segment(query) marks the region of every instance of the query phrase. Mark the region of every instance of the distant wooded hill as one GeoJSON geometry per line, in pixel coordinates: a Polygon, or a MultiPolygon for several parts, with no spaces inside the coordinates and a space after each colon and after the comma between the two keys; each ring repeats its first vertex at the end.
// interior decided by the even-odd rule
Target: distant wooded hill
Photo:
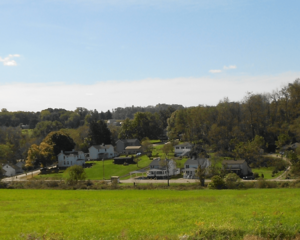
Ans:
{"type": "Polygon", "coordinates": [[[23,125],[28,125],[29,129],[34,129],[39,122],[48,121],[56,124],[55,129],[64,128],[76,128],[92,121],[115,119],[123,120],[127,118],[132,119],[134,118],[134,114],[138,112],[144,112],[157,113],[161,111],[169,110],[172,112],[176,110],[185,108],[181,105],[173,104],[170,105],[166,104],[158,104],[155,106],[146,106],[148,107],[135,106],[122,108],[120,107],[112,110],[112,112],[109,110],[105,112],[99,112],[95,109],[96,110],[89,110],[85,108],[81,107],[77,107],[75,111],[70,111],[63,109],[54,109],[50,108],[43,110],[40,112],[27,112],[23,111],[11,112],[4,108],[3,107],[0,113],[0,126],[11,127],[15,127],[23,125]]]}

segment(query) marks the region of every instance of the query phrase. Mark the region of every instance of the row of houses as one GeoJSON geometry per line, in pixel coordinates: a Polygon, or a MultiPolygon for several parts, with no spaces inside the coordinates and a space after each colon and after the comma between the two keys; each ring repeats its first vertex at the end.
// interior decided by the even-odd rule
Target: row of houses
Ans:
{"type": "Polygon", "coordinates": [[[79,151],[74,150],[70,151],[62,151],[58,155],[58,167],[68,167],[74,165],[83,165],[86,160],[96,160],[109,159],[114,158],[120,154],[135,154],[142,151],[142,147],[138,139],[129,139],[125,140],[117,140],[115,149],[112,145],[106,145],[104,144],[91,146],[88,150],[90,152],[86,153],[79,151]]]}
{"type": "MultiPolygon", "coordinates": [[[[180,169],[176,168],[176,163],[172,160],[162,160],[159,158],[157,158],[152,161],[150,165],[150,169],[147,174],[147,178],[167,178],[165,177],[176,175],[180,173],[180,169]]],[[[188,179],[196,179],[197,175],[196,173],[199,166],[203,169],[205,169],[205,175],[207,175],[211,166],[211,161],[206,158],[192,158],[187,160],[184,164],[184,169],[182,170],[183,178],[188,179]]],[[[245,176],[252,175],[252,171],[245,160],[224,160],[222,163],[224,170],[235,173],[240,176],[245,176]]]]}

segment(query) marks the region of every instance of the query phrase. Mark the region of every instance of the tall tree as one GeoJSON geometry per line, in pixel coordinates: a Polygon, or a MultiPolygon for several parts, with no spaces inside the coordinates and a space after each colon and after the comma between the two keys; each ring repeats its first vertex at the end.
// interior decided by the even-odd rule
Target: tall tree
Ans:
{"type": "Polygon", "coordinates": [[[57,158],[57,156],[62,150],[65,151],[70,151],[75,148],[75,144],[73,140],[69,135],[62,131],[55,131],[57,132],[52,132],[46,136],[40,144],[41,145],[34,144],[30,147],[27,153],[27,157],[26,164],[28,166],[40,166],[38,165],[46,166],[55,162],[57,158]]]}
{"type": "Polygon", "coordinates": [[[112,142],[111,133],[107,126],[107,124],[102,120],[96,121],[98,122],[92,121],[90,124],[89,132],[89,136],[91,140],[91,144],[94,145],[98,145],[103,143],[106,144],[111,144],[112,142]]]}

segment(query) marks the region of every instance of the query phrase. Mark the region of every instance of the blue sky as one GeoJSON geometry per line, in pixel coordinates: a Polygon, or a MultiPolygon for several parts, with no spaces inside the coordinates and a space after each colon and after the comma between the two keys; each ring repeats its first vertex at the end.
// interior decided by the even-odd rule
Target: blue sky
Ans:
{"type": "Polygon", "coordinates": [[[300,53],[299,40],[300,1],[258,0],[109,0],[9,0],[0,0],[0,14],[1,18],[0,33],[0,108],[4,107],[10,110],[38,111],[50,107],[66,108],[72,110],[79,106],[106,111],[113,108],[135,105],[154,105],[158,103],[173,103],[191,106],[202,104],[214,105],[225,96],[234,101],[240,101],[247,91],[260,92],[270,92],[300,77],[299,57],[300,53]]]}

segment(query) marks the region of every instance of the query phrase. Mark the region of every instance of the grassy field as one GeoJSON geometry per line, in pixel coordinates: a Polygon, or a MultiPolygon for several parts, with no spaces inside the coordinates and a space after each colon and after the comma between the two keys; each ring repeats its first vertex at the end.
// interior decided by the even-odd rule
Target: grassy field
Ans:
{"type": "Polygon", "coordinates": [[[252,171],[254,173],[258,173],[261,178],[261,174],[265,175],[264,176],[264,179],[273,179],[277,177],[283,173],[285,171],[280,171],[272,177],[272,172],[274,169],[274,167],[263,167],[259,168],[253,168],[252,171]]]}
{"type": "MultiPolygon", "coordinates": [[[[141,161],[139,161],[138,166],[135,164],[126,166],[122,165],[113,164],[113,160],[104,160],[104,179],[110,179],[110,176],[122,176],[128,174],[133,171],[149,166],[152,160],[151,160],[145,155],[140,157],[141,161]]],[[[86,168],[85,171],[88,179],[93,180],[99,179],[103,179],[103,165],[102,161],[93,161],[89,162],[95,164],[90,168],[86,168]]],[[[64,179],[68,176],[64,172],[63,170],[58,173],[43,174],[35,177],[35,179],[44,179],[51,180],[60,179],[64,179]]],[[[164,145],[158,145],[154,147],[153,156],[159,156],[164,157],[163,153],[162,153],[161,149],[164,145]]],[[[187,158],[183,158],[182,160],[176,160],[178,167],[182,167],[187,158]]],[[[121,179],[126,179],[130,177],[125,177],[121,179]]]]}
{"type": "MultiPolygon", "coordinates": [[[[185,234],[190,235],[200,230],[204,233],[212,232],[229,235],[233,233],[240,236],[235,239],[242,239],[244,235],[248,234],[264,236],[268,233],[271,237],[280,233],[284,236],[295,235],[300,229],[299,221],[300,189],[252,189],[250,190],[201,190],[189,191],[149,190],[142,191],[134,190],[77,191],[55,190],[0,190],[0,239],[35,239],[42,236],[47,239],[74,239],[179,239],[179,236],[185,234]]],[[[234,239],[233,235],[228,239],[234,239]]]]}
{"type": "MultiPolygon", "coordinates": [[[[127,174],[131,172],[148,166],[151,162],[148,157],[144,155],[145,156],[141,156],[141,162],[140,160],[137,167],[137,164],[132,164],[125,166],[123,165],[113,164],[113,160],[110,160],[104,161],[104,175],[105,179],[110,179],[110,176],[122,176],[127,174]]],[[[87,175],[87,179],[92,179],[90,180],[99,179],[103,179],[103,165],[102,161],[99,161],[95,162],[91,162],[96,164],[93,167],[85,169],[87,175]]]]}
{"type": "MultiPolygon", "coordinates": [[[[150,164],[151,161],[147,156],[143,155],[145,156],[141,156],[141,162],[140,160],[137,167],[137,164],[132,164],[125,166],[123,165],[113,164],[113,160],[105,160],[104,163],[104,175],[105,179],[110,179],[111,176],[122,176],[127,174],[133,171],[146,167],[150,164]]],[[[87,178],[88,179],[92,180],[103,179],[103,165],[102,161],[91,161],[86,163],[93,163],[94,165],[90,168],[86,168],[85,170],[87,178]]],[[[58,173],[56,173],[42,174],[34,177],[35,179],[54,180],[58,180],[67,178],[67,173],[63,170],[58,173]]]]}

